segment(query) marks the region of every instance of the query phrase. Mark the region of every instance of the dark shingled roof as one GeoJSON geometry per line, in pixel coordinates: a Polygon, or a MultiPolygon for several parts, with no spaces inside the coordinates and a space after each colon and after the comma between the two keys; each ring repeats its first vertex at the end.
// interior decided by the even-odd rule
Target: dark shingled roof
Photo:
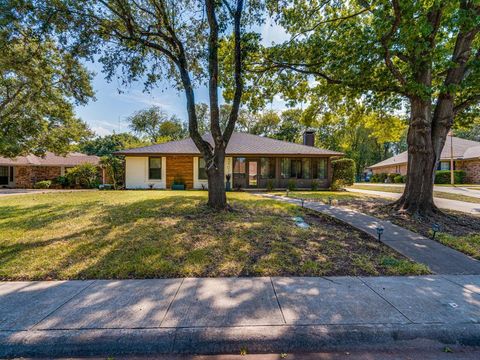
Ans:
{"type": "MultiPolygon", "coordinates": [[[[473,141],[455,137],[453,137],[453,158],[457,160],[480,158],[480,142],[473,141]]],[[[370,166],[367,168],[376,168],[395,165],[403,164],[407,163],[408,159],[408,155],[407,150],[397,155],[370,166]]],[[[442,151],[441,156],[441,160],[451,159],[451,148],[450,137],[447,137],[447,140],[442,151]]]]}
{"type": "MultiPolygon", "coordinates": [[[[343,155],[342,153],[314,147],[283,141],[245,133],[233,133],[226,150],[226,155],[309,155],[328,156],[343,155]]],[[[154,145],[120,151],[115,154],[130,155],[155,154],[173,154],[200,155],[199,151],[191,138],[182,140],[174,141],[154,145]]],[[[213,140],[210,134],[206,134],[203,138],[213,145],[213,140]]]]}
{"type": "Polygon", "coordinates": [[[60,156],[50,152],[46,152],[45,156],[41,157],[33,155],[21,156],[12,159],[10,158],[0,157],[0,165],[10,165],[39,166],[75,166],[84,163],[91,163],[95,165],[98,165],[100,161],[99,157],[91,155],[86,155],[81,153],[75,152],[70,153],[65,156],[60,156]]]}

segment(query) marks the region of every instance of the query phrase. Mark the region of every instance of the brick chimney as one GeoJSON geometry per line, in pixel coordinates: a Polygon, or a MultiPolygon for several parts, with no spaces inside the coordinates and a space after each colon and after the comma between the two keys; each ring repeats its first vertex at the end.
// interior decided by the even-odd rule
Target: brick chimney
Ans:
{"type": "Polygon", "coordinates": [[[311,130],[306,130],[303,135],[303,144],[305,145],[314,147],[315,145],[315,131],[311,130]]]}

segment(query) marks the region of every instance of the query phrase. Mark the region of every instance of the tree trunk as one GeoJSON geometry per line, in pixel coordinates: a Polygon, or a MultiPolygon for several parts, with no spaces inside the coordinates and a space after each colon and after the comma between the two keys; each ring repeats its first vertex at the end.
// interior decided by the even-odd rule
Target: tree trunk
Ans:
{"type": "Polygon", "coordinates": [[[224,178],[224,169],[225,149],[215,149],[214,158],[209,161],[206,161],[208,182],[208,206],[218,210],[227,208],[227,203],[224,178]]]}
{"type": "Polygon", "coordinates": [[[438,211],[433,201],[433,187],[435,170],[437,163],[437,155],[432,142],[432,118],[431,103],[429,99],[425,100],[418,98],[411,99],[411,113],[410,124],[407,137],[408,151],[408,158],[407,179],[404,192],[399,200],[395,204],[398,209],[404,210],[413,215],[427,217],[438,211]]]}

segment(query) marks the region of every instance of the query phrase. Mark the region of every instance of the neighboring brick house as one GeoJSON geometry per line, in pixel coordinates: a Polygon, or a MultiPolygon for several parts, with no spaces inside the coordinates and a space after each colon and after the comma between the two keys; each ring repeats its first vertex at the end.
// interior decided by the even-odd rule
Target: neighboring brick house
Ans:
{"type": "MultiPolygon", "coordinates": [[[[454,137],[448,137],[441,154],[441,158],[438,166],[438,170],[450,170],[451,150],[453,147],[454,170],[464,170],[466,173],[466,183],[480,183],[480,142],[473,141],[454,137]]],[[[396,173],[404,175],[407,173],[408,152],[406,151],[373,165],[366,168],[371,170],[373,174],[382,173],[396,173]]]]}
{"type": "Polygon", "coordinates": [[[41,157],[33,155],[21,156],[13,159],[0,157],[0,187],[23,188],[32,188],[36,182],[44,180],[51,180],[65,174],[67,169],[85,163],[91,163],[98,166],[101,158],[95,156],[91,156],[79,153],[70,153],[65,156],[59,156],[47,151],[44,157],[41,157]]]}
{"type": "MultiPolygon", "coordinates": [[[[332,173],[331,166],[331,159],[344,154],[319,148],[314,146],[315,133],[309,131],[304,134],[304,144],[298,144],[245,133],[233,133],[226,150],[225,165],[225,175],[231,175],[231,188],[264,188],[271,186],[277,188],[286,188],[290,182],[294,182],[297,188],[311,188],[314,180],[321,189],[329,187],[332,173]]],[[[206,188],[208,184],[204,160],[191,138],[183,140],[170,142],[116,152],[125,156],[125,187],[131,189],[142,188],[170,188],[176,179],[181,180],[187,189],[199,189],[206,188]]],[[[212,144],[213,140],[211,135],[205,135],[204,139],[212,144]]]]}

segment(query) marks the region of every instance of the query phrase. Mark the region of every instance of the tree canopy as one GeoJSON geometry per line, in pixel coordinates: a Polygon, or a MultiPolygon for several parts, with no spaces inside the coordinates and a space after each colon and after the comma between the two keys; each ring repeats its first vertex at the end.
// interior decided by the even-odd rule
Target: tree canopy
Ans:
{"type": "Polygon", "coordinates": [[[341,102],[343,98],[356,99],[375,108],[398,110],[408,106],[410,114],[407,142],[409,154],[407,183],[404,194],[397,203],[397,208],[422,216],[429,215],[436,210],[433,201],[433,177],[446,137],[456,118],[471,119],[465,113],[477,110],[480,97],[480,2],[473,0],[445,1],[438,0],[426,1],[392,0],[361,1],[271,0],[269,4],[270,9],[277,17],[278,21],[290,35],[288,42],[263,50],[263,61],[251,62],[250,67],[252,73],[258,73],[270,95],[280,91],[286,99],[304,102],[316,108],[341,102]]]}
{"type": "Polygon", "coordinates": [[[69,151],[73,142],[77,142],[91,135],[87,125],[75,116],[73,104],[85,104],[94,96],[90,83],[91,75],[81,63],[74,53],[62,50],[57,40],[44,29],[44,23],[37,17],[38,13],[29,1],[10,1],[2,1],[0,8],[0,46],[2,53],[0,60],[0,126],[2,130],[0,134],[0,154],[11,157],[29,153],[42,154],[47,150],[62,153],[69,151]]]}
{"type": "Polygon", "coordinates": [[[188,130],[185,124],[178,118],[174,115],[170,116],[158,106],[152,106],[150,108],[138,111],[129,117],[128,120],[130,128],[137,134],[147,138],[153,143],[158,143],[175,140],[179,140],[184,138],[188,135],[188,130]]]}

